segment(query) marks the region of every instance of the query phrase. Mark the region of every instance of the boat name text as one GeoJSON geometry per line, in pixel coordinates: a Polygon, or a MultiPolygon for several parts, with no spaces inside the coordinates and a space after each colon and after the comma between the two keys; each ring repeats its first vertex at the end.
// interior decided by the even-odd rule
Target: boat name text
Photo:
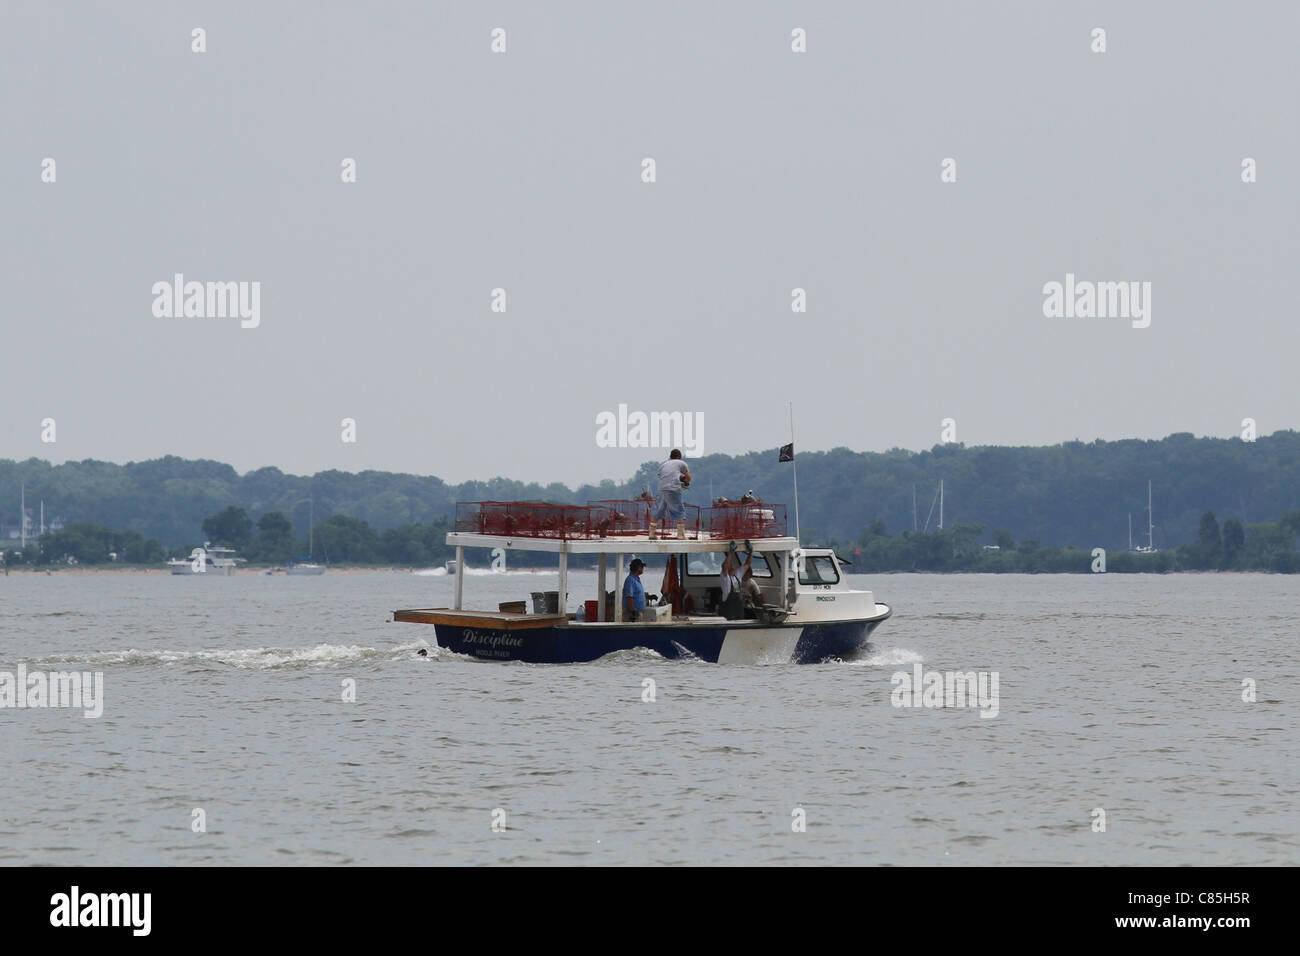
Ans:
{"type": "Polygon", "coordinates": [[[503,646],[510,647],[523,647],[523,638],[510,636],[506,634],[496,632],[482,633],[467,628],[463,634],[462,641],[467,644],[495,647],[503,646]]]}

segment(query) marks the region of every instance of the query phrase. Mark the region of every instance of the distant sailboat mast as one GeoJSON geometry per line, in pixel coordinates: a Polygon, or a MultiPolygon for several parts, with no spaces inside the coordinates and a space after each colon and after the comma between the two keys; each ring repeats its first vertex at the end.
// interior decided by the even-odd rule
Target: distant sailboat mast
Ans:
{"type": "MultiPolygon", "coordinates": [[[[289,576],[316,576],[324,573],[325,568],[314,562],[314,490],[309,493],[309,552],[307,561],[290,561],[284,570],[289,576]]],[[[326,542],[322,541],[323,550],[326,542]]],[[[300,499],[294,507],[300,504],[300,499]]],[[[329,556],[326,552],[326,562],[329,556]]]]}
{"type": "Polygon", "coordinates": [[[930,499],[930,511],[926,511],[926,527],[919,530],[924,534],[930,531],[930,520],[935,514],[935,505],[939,505],[939,531],[943,531],[944,527],[944,511],[943,507],[944,487],[944,479],[939,479],[939,488],[935,488],[935,497],[930,499]]]}
{"type": "Polygon", "coordinates": [[[1148,546],[1149,550],[1154,551],[1153,530],[1152,489],[1152,483],[1150,479],[1148,482],[1148,515],[1149,519],[1148,540],[1148,546]]]}
{"type": "Polygon", "coordinates": [[[25,484],[20,486],[20,530],[21,546],[25,551],[26,539],[26,524],[25,501],[25,484]]]}
{"type": "MultiPolygon", "coordinates": [[[[1148,482],[1148,544],[1145,546],[1140,546],[1135,550],[1140,553],[1151,553],[1155,552],[1154,543],[1153,500],[1152,495],[1152,483],[1150,479],[1148,482]]],[[[1131,536],[1131,513],[1130,515],[1130,538],[1131,536]]]]}

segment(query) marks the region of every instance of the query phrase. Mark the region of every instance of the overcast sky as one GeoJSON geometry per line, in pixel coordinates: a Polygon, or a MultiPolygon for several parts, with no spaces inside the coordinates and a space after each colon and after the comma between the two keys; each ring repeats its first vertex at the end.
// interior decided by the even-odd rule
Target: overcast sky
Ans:
{"type": "Polygon", "coordinates": [[[949,416],[966,445],[1238,433],[1249,415],[1263,433],[1297,426],[1300,3],[634,3],[3,2],[0,36],[0,384],[0,457],[129,461],[171,454],[304,473],[330,468],[574,482],[626,476],[659,449],[597,447],[596,416],[619,407],[703,414],[705,452],[740,453],[789,441],[787,402],[793,398],[800,449],[931,448],[949,416]],[[261,282],[260,325],[243,329],[238,318],[155,317],[153,286],[179,272],[189,281],[261,282]],[[1073,273],[1078,280],[1151,282],[1149,328],[1122,318],[1045,318],[1043,286],[1073,273]],[[806,289],[807,313],[792,312],[792,289],[806,289]],[[344,158],[356,159],[356,183],[340,181],[344,158]],[[193,28],[206,30],[206,53],[191,52],[193,28]],[[946,157],[956,159],[956,183],[940,181],[946,157]],[[491,311],[494,288],[506,289],[506,312],[491,311]],[[342,419],[356,420],[356,442],[342,441],[342,419]],[[1245,158],[1255,159],[1257,183],[1241,181],[1245,158]],[[794,29],[806,30],[806,53],[791,51],[794,29]],[[506,53],[491,51],[495,27],[505,29],[506,53]],[[45,418],[56,420],[55,443],[41,441],[45,418]],[[656,182],[643,182],[643,158],[654,158],[656,182]],[[55,182],[42,182],[44,159],[55,159],[55,182]]]}

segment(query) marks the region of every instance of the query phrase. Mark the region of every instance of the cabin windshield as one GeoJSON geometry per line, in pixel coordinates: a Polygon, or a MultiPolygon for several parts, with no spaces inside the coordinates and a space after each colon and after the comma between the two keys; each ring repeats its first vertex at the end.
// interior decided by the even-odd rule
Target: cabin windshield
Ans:
{"type": "MultiPolygon", "coordinates": [[[[725,552],[705,552],[703,553],[692,553],[687,556],[687,575],[694,577],[709,577],[716,578],[720,576],[725,552]]],[[[752,572],[754,578],[771,578],[773,573],[768,561],[762,552],[755,551],[753,555],[752,572]]],[[[739,563],[738,571],[743,571],[745,565],[742,558],[739,563]]]]}
{"type": "Polygon", "coordinates": [[[692,553],[688,555],[687,574],[694,576],[720,576],[722,557],[721,553],[706,552],[704,553],[692,553]]]}
{"type": "Polygon", "coordinates": [[[829,555],[819,555],[817,556],[806,556],[801,564],[799,575],[799,583],[805,585],[834,584],[839,582],[840,576],[833,557],[829,555]]]}

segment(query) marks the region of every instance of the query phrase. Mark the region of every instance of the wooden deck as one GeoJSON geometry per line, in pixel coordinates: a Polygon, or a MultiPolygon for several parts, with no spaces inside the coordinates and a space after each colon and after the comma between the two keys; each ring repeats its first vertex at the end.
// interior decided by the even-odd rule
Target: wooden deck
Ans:
{"type": "Polygon", "coordinates": [[[459,610],[447,608],[428,609],[406,609],[393,611],[393,621],[400,622],[453,625],[467,627],[478,627],[496,630],[512,630],[551,627],[568,621],[567,614],[519,614],[502,612],[459,610]]]}

